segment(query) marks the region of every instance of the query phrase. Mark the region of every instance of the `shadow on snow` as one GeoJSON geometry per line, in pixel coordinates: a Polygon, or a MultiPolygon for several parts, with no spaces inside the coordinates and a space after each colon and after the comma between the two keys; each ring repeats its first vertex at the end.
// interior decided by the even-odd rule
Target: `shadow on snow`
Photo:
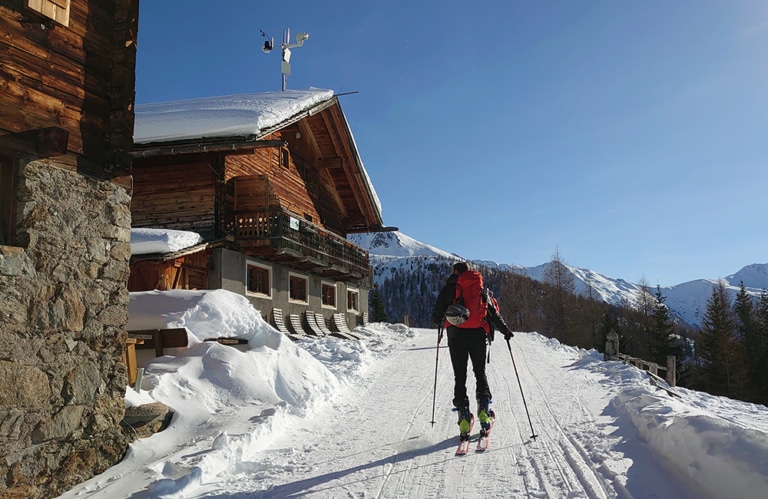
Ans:
{"type": "MultiPolygon", "coordinates": [[[[212,494],[207,494],[208,498],[213,499],[217,498],[238,499],[252,498],[256,496],[266,498],[270,497],[283,498],[293,498],[302,496],[310,492],[317,492],[334,488],[330,483],[341,478],[361,471],[374,469],[388,464],[392,465],[396,463],[413,459],[425,455],[455,447],[457,439],[452,437],[427,447],[398,452],[390,456],[371,462],[309,478],[271,487],[264,491],[212,494]],[[314,489],[324,484],[328,485],[322,489],[314,489]]],[[[350,484],[374,479],[392,474],[383,470],[382,473],[372,476],[368,476],[352,482],[344,482],[345,486],[350,484]]],[[[453,455],[446,459],[454,459],[453,455]]],[[[433,465],[438,463],[429,463],[433,465]]]]}

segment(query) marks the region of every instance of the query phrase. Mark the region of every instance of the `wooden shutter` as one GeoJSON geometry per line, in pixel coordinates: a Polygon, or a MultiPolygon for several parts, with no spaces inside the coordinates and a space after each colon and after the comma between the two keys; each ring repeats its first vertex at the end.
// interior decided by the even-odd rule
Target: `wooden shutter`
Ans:
{"type": "Polygon", "coordinates": [[[27,7],[35,11],[44,16],[52,19],[56,22],[64,26],[68,26],[69,23],[70,7],[71,0],[27,0],[27,7]]]}

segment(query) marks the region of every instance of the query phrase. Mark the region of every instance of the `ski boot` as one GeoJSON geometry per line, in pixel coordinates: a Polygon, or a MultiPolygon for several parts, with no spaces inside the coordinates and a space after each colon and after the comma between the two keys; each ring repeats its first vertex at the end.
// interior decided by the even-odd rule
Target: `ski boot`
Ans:
{"type": "Polygon", "coordinates": [[[493,411],[489,409],[489,401],[478,401],[478,418],[481,425],[481,435],[484,436],[489,433],[495,419],[495,415],[493,411]]]}
{"type": "Polygon", "coordinates": [[[458,417],[458,422],[460,433],[460,440],[468,440],[474,421],[474,417],[471,413],[468,407],[457,407],[458,417]]]}

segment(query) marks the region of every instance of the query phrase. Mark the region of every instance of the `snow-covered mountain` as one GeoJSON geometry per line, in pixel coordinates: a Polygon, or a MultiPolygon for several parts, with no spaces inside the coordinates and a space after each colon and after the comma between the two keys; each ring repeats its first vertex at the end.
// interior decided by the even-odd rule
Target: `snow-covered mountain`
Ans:
{"type": "Polygon", "coordinates": [[[370,253],[372,258],[376,256],[411,257],[416,256],[434,256],[449,259],[461,259],[459,256],[442,250],[430,245],[418,241],[400,232],[366,233],[356,234],[350,235],[349,239],[359,246],[367,249],[370,253]]]}
{"type": "MultiPolygon", "coordinates": [[[[460,256],[418,241],[400,232],[350,235],[349,239],[370,252],[372,264],[376,270],[375,282],[380,283],[386,278],[412,266],[412,259],[441,261],[464,259],[460,256]]],[[[671,286],[661,287],[661,292],[667,298],[665,302],[673,313],[686,322],[699,328],[706,309],[706,303],[714,288],[718,283],[718,279],[700,279],[671,286]]],[[[574,277],[577,292],[583,295],[593,294],[610,304],[633,304],[637,299],[640,286],[618,278],[609,277],[589,269],[566,265],[574,277]]],[[[731,275],[721,279],[732,298],[736,295],[742,281],[750,294],[758,296],[763,289],[768,289],[768,264],[751,264],[731,275]]],[[[488,261],[477,260],[471,262],[484,267],[520,273],[542,282],[547,263],[532,267],[524,267],[488,261]]]]}
{"type": "Polygon", "coordinates": [[[739,291],[742,281],[749,294],[756,297],[764,290],[768,288],[768,264],[751,264],[733,274],[722,279],[700,279],[662,288],[662,292],[666,297],[666,304],[688,323],[696,326],[700,326],[705,313],[707,300],[711,295],[713,289],[721,280],[732,301],[739,291]]]}

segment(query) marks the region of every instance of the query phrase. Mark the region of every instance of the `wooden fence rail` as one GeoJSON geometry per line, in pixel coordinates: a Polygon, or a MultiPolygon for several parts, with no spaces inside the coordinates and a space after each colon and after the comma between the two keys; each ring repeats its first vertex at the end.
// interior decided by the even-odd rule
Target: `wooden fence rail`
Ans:
{"type": "Polygon", "coordinates": [[[671,387],[676,387],[676,357],[673,355],[667,355],[667,366],[661,366],[653,362],[647,361],[624,354],[621,354],[619,350],[619,343],[618,334],[612,330],[607,336],[606,346],[604,356],[604,360],[619,360],[643,370],[647,371],[658,378],[658,371],[662,370],[666,371],[666,381],[671,387]]]}

